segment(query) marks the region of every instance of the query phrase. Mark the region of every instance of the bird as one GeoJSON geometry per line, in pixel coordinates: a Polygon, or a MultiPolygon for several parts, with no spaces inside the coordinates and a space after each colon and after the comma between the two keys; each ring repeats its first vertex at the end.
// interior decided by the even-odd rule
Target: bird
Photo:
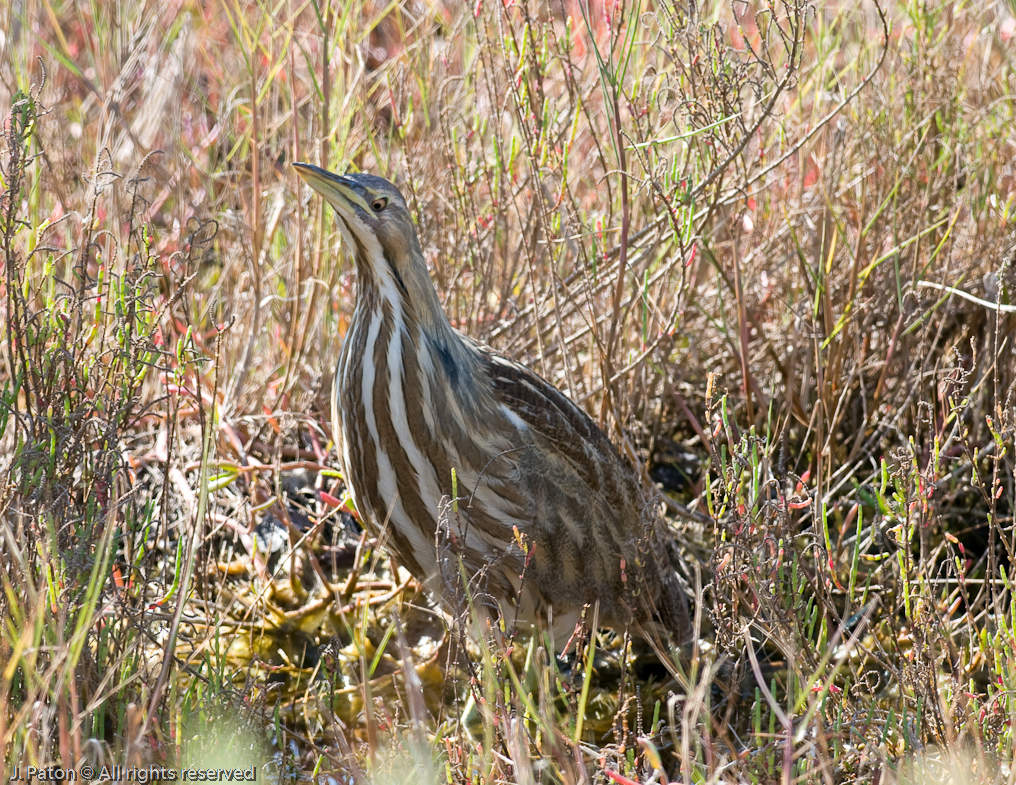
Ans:
{"type": "Polygon", "coordinates": [[[687,597],[667,552],[673,537],[664,528],[635,471],[586,412],[537,373],[460,333],[448,320],[432,282],[407,202],[397,187],[384,178],[366,173],[336,174],[308,163],[293,163],[301,179],[334,209],[342,240],[354,259],[357,278],[356,304],[341,347],[332,387],[332,425],[346,487],[369,532],[418,580],[449,607],[462,607],[462,598],[452,596],[450,573],[466,576],[468,599],[484,610],[491,628],[544,630],[558,652],[564,651],[578,628],[594,617],[599,625],[654,641],[688,642],[692,634],[687,597]],[[449,570],[449,548],[455,557],[449,570]]]}

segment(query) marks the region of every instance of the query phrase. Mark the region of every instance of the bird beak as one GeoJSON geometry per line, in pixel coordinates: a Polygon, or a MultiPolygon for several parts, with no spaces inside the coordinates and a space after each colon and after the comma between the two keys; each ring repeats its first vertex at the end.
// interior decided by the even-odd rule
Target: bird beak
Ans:
{"type": "Polygon", "coordinates": [[[371,210],[363,195],[363,189],[353,181],[346,177],[334,174],[314,165],[296,161],[292,165],[303,180],[335,208],[340,214],[352,218],[356,213],[356,207],[363,211],[371,216],[371,210]]]}

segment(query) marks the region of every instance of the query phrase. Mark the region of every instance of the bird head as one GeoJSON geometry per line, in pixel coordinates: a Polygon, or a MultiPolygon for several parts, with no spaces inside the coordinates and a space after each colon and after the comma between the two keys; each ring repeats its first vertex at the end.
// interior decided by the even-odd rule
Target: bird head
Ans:
{"type": "Polygon", "coordinates": [[[347,246],[354,255],[361,274],[366,274],[383,292],[388,285],[396,286],[404,297],[412,297],[411,289],[422,285],[432,290],[412,219],[404,198],[393,184],[381,177],[362,173],[338,175],[307,163],[293,163],[302,179],[331,205],[337,214],[339,227],[347,246]]]}

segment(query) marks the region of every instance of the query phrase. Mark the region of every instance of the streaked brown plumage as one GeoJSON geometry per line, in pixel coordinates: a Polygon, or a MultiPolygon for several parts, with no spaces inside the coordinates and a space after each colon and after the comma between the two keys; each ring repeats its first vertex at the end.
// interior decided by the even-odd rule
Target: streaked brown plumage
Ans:
{"type": "Polygon", "coordinates": [[[568,641],[583,610],[598,602],[600,623],[654,637],[666,632],[679,643],[691,636],[686,599],[666,554],[665,538],[643,496],[636,475],[593,421],[561,392],[528,369],[461,335],[450,326],[431,283],[408,208],[400,192],[384,179],[366,174],[334,175],[313,165],[294,164],[303,179],[335,208],[344,241],[355,257],[358,279],[358,301],[342,347],[333,388],[333,425],[346,482],[366,525],[386,543],[401,564],[439,596],[443,587],[438,545],[442,510],[452,493],[454,468],[459,501],[451,532],[475,598],[492,598],[510,628],[514,621],[552,627],[557,647],[568,641]],[[527,547],[529,558],[518,545],[516,528],[527,547]]]}

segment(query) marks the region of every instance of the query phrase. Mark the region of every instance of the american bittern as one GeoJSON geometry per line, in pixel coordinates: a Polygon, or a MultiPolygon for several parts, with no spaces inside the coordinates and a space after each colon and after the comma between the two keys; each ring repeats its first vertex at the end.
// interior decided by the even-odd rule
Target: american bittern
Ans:
{"type": "Polygon", "coordinates": [[[551,628],[558,649],[571,637],[584,609],[597,603],[602,624],[653,638],[668,634],[680,644],[692,634],[685,595],[666,554],[666,539],[643,495],[636,475],[591,418],[553,386],[528,369],[463,336],[449,324],[433,287],[406,202],[397,188],[380,177],[363,174],[335,175],[312,165],[296,163],[300,176],[334,208],[345,243],[354,256],[358,277],[358,301],[342,347],[333,387],[333,427],[348,489],[369,530],[386,540],[397,561],[439,596],[443,588],[438,543],[444,530],[456,545],[475,597],[493,599],[508,627],[515,621],[551,628]],[[447,514],[454,483],[459,499],[456,516],[447,514]]]}

